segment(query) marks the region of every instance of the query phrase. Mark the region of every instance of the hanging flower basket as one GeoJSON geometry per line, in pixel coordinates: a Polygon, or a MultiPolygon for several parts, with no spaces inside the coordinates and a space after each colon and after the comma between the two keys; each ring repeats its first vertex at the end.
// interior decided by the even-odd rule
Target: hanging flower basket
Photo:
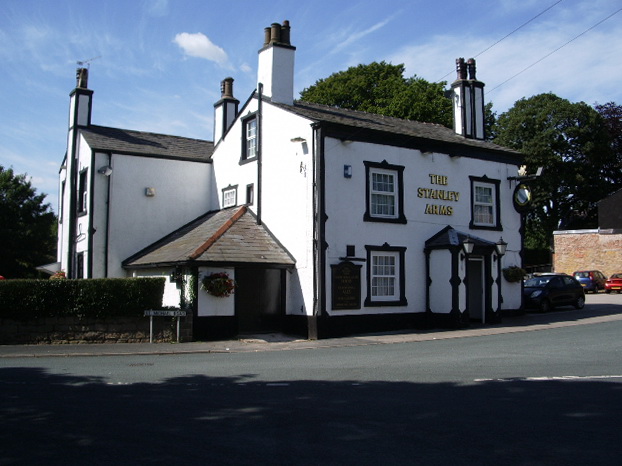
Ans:
{"type": "Polygon", "coordinates": [[[59,280],[66,279],[66,275],[64,271],[58,271],[49,277],[50,280],[59,280]]]}
{"type": "Polygon", "coordinates": [[[510,266],[502,270],[505,280],[509,282],[519,282],[524,279],[526,275],[526,271],[518,266],[510,266]]]}
{"type": "Polygon", "coordinates": [[[216,297],[227,297],[235,292],[236,284],[234,280],[230,278],[227,273],[223,272],[213,273],[203,278],[201,282],[202,288],[208,293],[216,297]]]}

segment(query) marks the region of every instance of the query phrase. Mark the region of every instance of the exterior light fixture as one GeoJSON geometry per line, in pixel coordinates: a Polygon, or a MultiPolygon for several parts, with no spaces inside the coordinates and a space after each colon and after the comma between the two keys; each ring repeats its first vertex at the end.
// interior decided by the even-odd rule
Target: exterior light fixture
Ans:
{"type": "Polygon", "coordinates": [[[462,245],[464,252],[467,256],[471,254],[473,251],[475,243],[467,236],[467,238],[463,241],[462,245]]]}
{"type": "Polygon", "coordinates": [[[295,137],[289,140],[294,143],[299,143],[306,142],[306,139],[302,137],[295,137]]]}
{"type": "Polygon", "coordinates": [[[112,173],[112,167],[108,166],[103,166],[98,169],[98,173],[99,173],[105,176],[110,176],[112,173]]]}
{"type": "Polygon", "coordinates": [[[502,236],[499,241],[496,243],[495,247],[498,255],[501,256],[505,255],[507,248],[507,243],[503,241],[503,240],[502,236]]]}

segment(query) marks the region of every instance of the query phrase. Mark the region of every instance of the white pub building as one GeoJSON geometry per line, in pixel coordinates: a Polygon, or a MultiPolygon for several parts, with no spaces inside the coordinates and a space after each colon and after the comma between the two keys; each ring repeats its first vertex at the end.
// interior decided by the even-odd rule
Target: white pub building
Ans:
{"type": "Polygon", "coordinates": [[[214,142],[92,125],[93,91],[88,89],[88,70],[79,68],[77,86],[71,94],[68,149],[60,171],[61,206],[59,219],[58,266],[71,278],[166,276],[164,305],[190,309],[195,339],[221,338],[247,332],[278,331],[301,333],[311,338],[390,329],[465,325],[474,320],[488,324],[499,320],[503,312],[521,308],[521,285],[504,280],[502,268],[521,265],[521,216],[512,202],[522,155],[484,140],[484,84],[475,78],[475,61],[457,60],[457,80],[452,84],[455,128],[294,101],[294,48],[291,44],[288,21],[266,28],[259,55],[257,87],[242,105],[233,95],[233,78],[226,78],[221,85],[222,99],[215,103],[214,142]],[[224,274],[235,282],[235,292],[228,297],[208,293],[201,284],[224,274]]]}

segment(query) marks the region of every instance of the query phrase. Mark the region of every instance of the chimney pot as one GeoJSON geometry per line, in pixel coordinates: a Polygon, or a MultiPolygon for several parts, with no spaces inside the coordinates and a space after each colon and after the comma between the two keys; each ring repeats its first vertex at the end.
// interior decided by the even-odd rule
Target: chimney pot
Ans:
{"type": "Polygon", "coordinates": [[[266,46],[270,43],[271,33],[271,28],[269,27],[265,27],[264,30],[264,46],[266,46]]]}
{"type": "Polygon", "coordinates": [[[470,58],[467,62],[467,65],[469,77],[470,80],[476,80],[476,62],[474,58],[470,58]]]}
{"type": "Polygon", "coordinates": [[[464,58],[458,58],[457,60],[456,58],[456,63],[457,79],[460,80],[467,79],[467,71],[464,58]]]}
{"type": "Polygon", "coordinates": [[[281,40],[281,25],[278,23],[273,23],[271,26],[271,36],[270,43],[274,44],[275,43],[279,43],[281,40]]]}
{"type": "Polygon", "coordinates": [[[78,88],[82,88],[87,89],[88,87],[88,69],[86,68],[78,68],[76,72],[77,83],[76,86],[78,88]]]}
{"type": "Polygon", "coordinates": [[[234,79],[231,77],[226,77],[221,83],[221,97],[224,98],[233,98],[233,85],[234,79]]]}
{"type": "Polygon", "coordinates": [[[281,39],[282,43],[286,45],[290,45],[290,31],[291,29],[288,20],[283,20],[283,25],[281,29],[281,39]]]}

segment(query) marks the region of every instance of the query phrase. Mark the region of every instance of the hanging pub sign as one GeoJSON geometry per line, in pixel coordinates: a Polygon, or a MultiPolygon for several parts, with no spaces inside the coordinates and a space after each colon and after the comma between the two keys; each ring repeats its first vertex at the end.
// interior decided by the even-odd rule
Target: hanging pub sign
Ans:
{"type": "Polygon", "coordinates": [[[354,264],[350,262],[342,262],[338,264],[331,265],[331,270],[332,276],[331,280],[332,300],[332,309],[336,310],[361,309],[361,276],[360,271],[362,266],[354,264]]]}
{"type": "Polygon", "coordinates": [[[513,195],[513,200],[514,206],[516,211],[521,213],[526,211],[530,206],[532,199],[532,195],[531,188],[527,184],[521,183],[515,189],[513,195]]]}

